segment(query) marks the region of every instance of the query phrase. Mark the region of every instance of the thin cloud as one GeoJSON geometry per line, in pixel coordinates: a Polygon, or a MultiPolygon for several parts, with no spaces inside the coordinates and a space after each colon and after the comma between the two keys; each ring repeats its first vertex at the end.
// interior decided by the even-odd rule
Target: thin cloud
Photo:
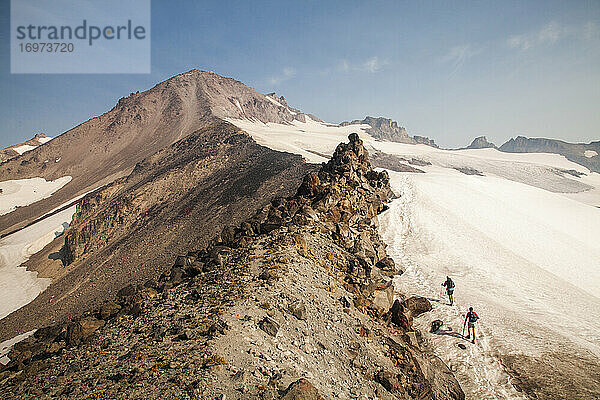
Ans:
{"type": "Polygon", "coordinates": [[[378,72],[381,68],[382,67],[382,63],[380,62],[378,57],[374,57],[364,62],[363,67],[367,72],[374,73],[378,72]]]}
{"type": "Polygon", "coordinates": [[[290,67],[287,67],[282,70],[282,73],[276,76],[269,78],[269,83],[273,85],[278,85],[285,81],[286,81],[293,78],[296,74],[296,70],[295,69],[290,67]]]}
{"type": "Polygon", "coordinates": [[[455,46],[450,49],[447,54],[442,57],[440,61],[445,64],[449,64],[452,69],[450,75],[453,75],[460,70],[467,61],[479,52],[474,50],[470,44],[462,44],[464,45],[455,46]]]}
{"type": "Polygon", "coordinates": [[[381,60],[378,56],[374,56],[362,62],[356,63],[352,63],[345,59],[340,62],[337,68],[338,71],[345,72],[356,71],[360,72],[377,73],[381,71],[388,63],[387,61],[381,60]]]}
{"type": "Polygon", "coordinates": [[[598,31],[595,23],[589,22],[581,26],[567,26],[554,22],[550,22],[539,29],[535,31],[527,33],[508,36],[506,43],[509,48],[524,51],[543,46],[550,46],[566,38],[584,39],[589,40],[596,36],[598,31]]]}

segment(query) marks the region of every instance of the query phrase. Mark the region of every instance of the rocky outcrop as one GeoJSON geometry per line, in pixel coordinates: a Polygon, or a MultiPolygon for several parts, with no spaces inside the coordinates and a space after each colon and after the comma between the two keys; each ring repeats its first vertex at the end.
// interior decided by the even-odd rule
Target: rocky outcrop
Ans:
{"type": "Polygon", "coordinates": [[[473,149],[492,148],[497,148],[495,144],[488,141],[486,137],[485,136],[481,136],[474,139],[469,146],[468,146],[464,149],[473,149]]]}
{"type": "Polygon", "coordinates": [[[514,153],[553,153],[563,155],[569,160],[584,166],[593,172],[600,172],[600,145],[600,141],[586,143],[569,143],[561,140],[541,138],[530,138],[519,136],[509,140],[499,148],[500,151],[514,153]]]}
{"type": "Polygon", "coordinates": [[[0,164],[11,159],[17,157],[27,151],[33,150],[35,148],[51,140],[51,138],[47,136],[43,133],[38,133],[31,139],[22,143],[10,146],[0,150],[0,164]]]}
{"type": "Polygon", "coordinates": [[[439,147],[435,142],[434,140],[427,137],[415,135],[413,138],[416,144],[424,144],[433,147],[437,148],[439,147]]]}
{"type": "MultiPolygon", "coordinates": [[[[384,141],[412,144],[424,144],[435,147],[438,147],[433,140],[422,136],[409,136],[409,135],[404,127],[399,126],[397,122],[387,118],[381,117],[373,117],[367,116],[362,120],[354,120],[350,122],[343,122],[339,125],[344,126],[363,124],[369,125],[371,127],[365,131],[373,137],[373,138],[384,141]]],[[[411,173],[416,171],[407,171],[411,173]]]]}
{"type": "Polygon", "coordinates": [[[408,164],[417,165],[421,165],[417,159],[413,159],[409,160],[398,156],[385,153],[375,150],[371,151],[371,160],[374,166],[397,172],[408,172],[425,173],[422,170],[408,164]]]}
{"type": "Polygon", "coordinates": [[[351,122],[344,122],[340,125],[344,126],[354,124],[366,124],[372,127],[366,131],[374,138],[385,141],[390,141],[404,143],[415,143],[408,134],[405,128],[398,126],[397,122],[387,118],[380,117],[376,118],[368,116],[361,120],[355,120],[351,122]]]}
{"type": "MultiPolygon", "coordinates": [[[[352,134],[349,143],[340,144],[331,159],[317,171],[307,174],[294,196],[276,198],[243,223],[225,228],[206,248],[173,257],[174,266],[157,280],[124,287],[113,301],[91,310],[76,320],[39,330],[33,337],[17,344],[9,355],[11,363],[0,372],[0,391],[12,398],[78,398],[101,395],[109,398],[124,394],[132,398],[172,397],[200,399],[239,398],[241,392],[250,398],[312,399],[335,398],[465,399],[455,378],[440,360],[423,351],[407,334],[413,325],[398,326],[385,320],[394,310],[382,313],[394,298],[390,279],[382,272],[396,268],[377,233],[375,217],[386,209],[385,203],[392,197],[387,174],[371,169],[367,153],[357,135],[352,134]]],[[[414,297],[397,303],[405,317],[414,318],[431,308],[426,299],[414,297]]]]}

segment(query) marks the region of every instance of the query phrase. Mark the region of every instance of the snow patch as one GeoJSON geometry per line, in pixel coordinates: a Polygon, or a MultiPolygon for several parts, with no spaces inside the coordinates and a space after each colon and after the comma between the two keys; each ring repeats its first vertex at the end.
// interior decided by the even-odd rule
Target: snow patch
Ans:
{"type": "Polygon", "coordinates": [[[244,113],[244,112],[240,103],[238,99],[236,99],[234,100],[235,104],[242,114],[244,113]]]}
{"type": "Polygon", "coordinates": [[[12,149],[21,155],[26,152],[32,150],[36,148],[38,146],[33,146],[25,144],[20,146],[14,147],[12,149]]]}
{"type": "Polygon", "coordinates": [[[599,154],[595,151],[591,150],[587,150],[584,152],[584,156],[588,158],[591,158],[596,156],[599,154]]]}
{"type": "Polygon", "coordinates": [[[289,124],[267,123],[245,119],[226,119],[231,123],[250,134],[258,143],[276,150],[289,152],[302,155],[309,162],[320,163],[327,159],[318,154],[331,155],[339,143],[347,140],[347,136],[351,133],[356,132],[364,139],[370,136],[364,131],[371,127],[367,125],[353,125],[344,127],[327,125],[313,120],[305,114],[306,122],[295,120],[289,124]]]}
{"type": "Polygon", "coordinates": [[[76,210],[76,204],[67,209],[46,218],[28,227],[5,237],[0,240],[0,319],[27,304],[37,297],[50,284],[51,280],[47,278],[37,278],[37,272],[29,271],[20,266],[36,253],[41,250],[64,232],[69,225],[76,210]]]}
{"type": "Polygon", "coordinates": [[[269,96],[267,95],[265,95],[266,99],[272,103],[273,104],[279,107],[284,107],[283,105],[269,96]]]}
{"type": "Polygon", "coordinates": [[[8,214],[13,211],[18,207],[27,206],[50,196],[71,181],[72,176],[65,176],[53,181],[47,181],[41,177],[16,180],[12,180],[0,182],[0,215],[8,214]]]}
{"type": "Polygon", "coordinates": [[[39,137],[37,140],[42,144],[46,143],[53,139],[52,137],[39,137]]]}
{"type": "Polygon", "coordinates": [[[24,333],[0,343],[0,364],[7,365],[10,361],[7,355],[12,347],[16,344],[24,340],[35,333],[36,329],[35,329],[28,332],[24,333]]]}

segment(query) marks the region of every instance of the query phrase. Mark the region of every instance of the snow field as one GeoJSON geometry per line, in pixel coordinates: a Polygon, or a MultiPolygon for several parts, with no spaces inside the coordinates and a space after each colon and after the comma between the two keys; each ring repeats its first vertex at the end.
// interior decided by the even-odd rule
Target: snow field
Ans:
{"type": "Polygon", "coordinates": [[[0,319],[32,301],[49,285],[51,280],[46,278],[38,278],[36,272],[28,271],[20,265],[27,261],[31,256],[41,250],[58,236],[62,234],[69,224],[76,209],[76,204],[33,225],[0,239],[0,319]]]}
{"type": "Polygon", "coordinates": [[[457,374],[464,389],[475,398],[488,399],[504,398],[513,399],[523,398],[512,387],[498,357],[504,354],[523,354],[536,357],[578,349],[600,356],[600,299],[594,296],[597,291],[598,249],[586,234],[593,235],[600,225],[594,225],[599,213],[597,209],[574,201],[561,211],[561,215],[554,215],[567,199],[560,195],[508,181],[496,182],[498,178],[470,176],[443,170],[436,173],[418,174],[391,173],[392,189],[400,196],[380,218],[380,231],[390,254],[406,271],[394,281],[399,292],[428,297],[435,309],[416,320],[415,324],[434,345],[434,350],[457,374]],[[473,345],[460,338],[465,314],[471,305],[482,319],[477,324],[477,344],[473,345]],[[456,281],[455,307],[448,306],[446,295],[440,296],[440,286],[447,274],[456,281]],[[434,318],[444,321],[440,334],[427,333],[434,318]],[[573,224],[562,231],[556,221],[565,218],[573,224]],[[581,264],[567,264],[574,255],[581,264]],[[467,350],[458,349],[458,343],[465,343],[467,350]],[[583,288],[591,289],[594,293],[587,293],[583,288]]]}
{"type": "Polygon", "coordinates": [[[15,180],[11,180],[0,182],[0,189],[2,189],[0,196],[0,215],[8,214],[13,211],[18,207],[26,206],[48,197],[71,181],[72,176],[65,176],[53,181],[47,181],[43,178],[34,178],[15,180]]]}

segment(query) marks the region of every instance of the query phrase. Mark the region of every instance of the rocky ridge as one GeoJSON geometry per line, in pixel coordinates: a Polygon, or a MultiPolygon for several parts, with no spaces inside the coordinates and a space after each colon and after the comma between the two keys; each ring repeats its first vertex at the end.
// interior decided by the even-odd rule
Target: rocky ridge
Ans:
{"type": "Polygon", "coordinates": [[[24,265],[33,269],[49,263],[56,271],[51,285],[30,303],[4,318],[0,327],[0,339],[4,340],[38,327],[67,320],[109,298],[128,283],[142,283],[148,279],[157,277],[169,267],[169,263],[177,254],[190,248],[203,248],[218,233],[224,224],[237,224],[247,219],[276,196],[289,196],[294,192],[305,174],[315,167],[302,162],[301,156],[277,152],[256,144],[246,133],[226,122],[216,119],[204,127],[138,163],[130,174],[85,197],[80,201],[67,232],[24,265]]]}
{"type": "Polygon", "coordinates": [[[600,141],[586,143],[569,143],[561,140],[541,138],[530,138],[519,136],[509,140],[498,149],[503,152],[520,153],[553,153],[563,155],[569,160],[584,166],[593,172],[600,172],[600,141]]]}
{"type": "Polygon", "coordinates": [[[305,120],[304,114],[290,107],[281,97],[264,95],[236,80],[205,71],[191,70],[160,83],[146,91],[133,93],[120,99],[112,110],[85,122],[40,146],[0,165],[0,180],[40,177],[52,180],[69,174],[73,180],[51,196],[0,217],[0,234],[15,232],[82,194],[95,190],[82,199],[67,232],[53,241],[22,266],[52,280],[51,285],[30,303],[3,319],[0,329],[0,342],[40,326],[65,321],[113,296],[127,282],[141,283],[150,278],[156,278],[168,268],[168,260],[185,249],[204,247],[224,223],[238,223],[248,218],[274,196],[289,196],[297,187],[306,173],[314,167],[303,163],[301,157],[260,146],[246,133],[221,118],[247,118],[267,122],[288,123],[294,119],[305,120]]]}
{"type": "Polygon", "coordinates": [[[372,127],[366,130],[370,135],[376,139],[384,141],[388,141],[411,144],[424,144],[437,147],[434,140],[421,136],[409,136],[409,135],[404,127],[399,126],[397,122],[387,118],[381,117],[373,117],[367,116],[362,120],[356,120],[349,122],[343,122],[339,125],[344,126],[360,124],[365,124],[372,127]]]}
{"type": "Polygon", "coordinates": [[[45,143],[51,139],[43,133],[37,133],[33,138],[22,143],[10,146],[0,150],[0,164],[11,159],[17,157],[23,153],[23,151],[17,151],[16,149],[23,146],[31,146],[32,149],[45,143]]]}
{"type": "Polygon", "coordinates": [[[177,257],[169,272],[142,285],[129,285],[120,290],[116,298],[66,323],[39,329],[34,336],[16,345],[10,353],[11,362],[0,372],[0,394],[21,398],[167,398],[200,399],[258,398],[273,399],[368,398],[397,399],[465,399],[460,386],[443,362],[420,348],[420,334],[412,328],[412,319],[432,308],[425,298],[394,296],[390,276],[400,273],[377,234],[377,215],[386,210],[386,203],[392,196],[387,173],[374,171],[359,137],[352,133],[349,143],[339,145],[330,161],[318,170],[307,174],[294,196],[276,199],[240,225],[227,227],[205,248],[177,257]]]}
{"type": "Polygon", "coordinates": [[[487,136],[481,136],[476,138],[472,141],[470,145],[463,149],[473,149],[492,148],[497,148],[495,144],[488,141],[486,137],[487,136]]]}

